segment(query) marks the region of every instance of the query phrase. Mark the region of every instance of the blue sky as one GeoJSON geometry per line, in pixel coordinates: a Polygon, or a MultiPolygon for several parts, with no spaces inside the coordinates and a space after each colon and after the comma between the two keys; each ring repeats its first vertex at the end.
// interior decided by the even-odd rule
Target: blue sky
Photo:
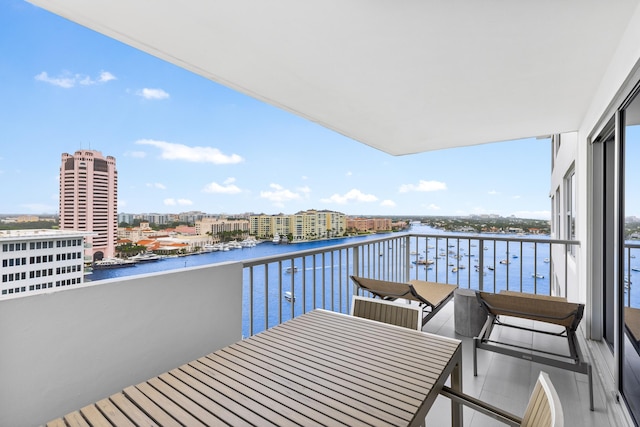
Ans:
{"type": "Polygon", "coordinates": [[[18,0],[0,1],[0,100],[0,213],[56,213],[58,204],[58,172],[61,154],[91,148],[116,158],[119,179],[119,211],[131,213],[174,213],[195,210],[211,213],[291,213],[306,209],[330,209],[353,215],[446,215],[492,214],[550,219],[550,141],[530,139],[394,157],[224,87],[18,0]]]}

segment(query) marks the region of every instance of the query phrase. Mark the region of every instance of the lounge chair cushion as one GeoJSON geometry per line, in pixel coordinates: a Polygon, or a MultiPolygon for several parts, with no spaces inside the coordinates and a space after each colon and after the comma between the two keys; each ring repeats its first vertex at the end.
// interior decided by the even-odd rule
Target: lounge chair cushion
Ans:
{"type": "Polygon", "coordinates": [[[544,296],[514,292],[503,292],[496,294],[485,292],[479,292],[480,297],[491,314],[495,316],[501,315],[518,317],[538,321],[559,325],[572,330],[576,329],[582,317],[584,305],[576,303],[570,303],[563,299],[558,297],[544,296]]]}

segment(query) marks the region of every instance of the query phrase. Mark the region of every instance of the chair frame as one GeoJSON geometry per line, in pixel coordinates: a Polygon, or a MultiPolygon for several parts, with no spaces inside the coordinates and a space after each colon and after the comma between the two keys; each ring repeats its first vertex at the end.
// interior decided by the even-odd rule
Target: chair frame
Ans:
{"type": "Polygon", "coordinates": [[[402,303],[355,295],[352,298],[351,311],[351,315],[377,321],[421,331],[423,326],[421,322],[423,315],[422,307],[408,303],[402,303]],[[377,314],[385,316],[387,319],[379,318],[375,318],[379,316],[365,316],[358,314],[356,305],[360,302],[375,304],[382,309],[377,314]],[[411,327],[407,326],[406,322],[393,321],[389,316],[393,316],[395,320],[399,316],[406,319],[406,317],[413,318],[411,327]],[[394,308],[393,313],[384,310],[384,308],[394,308]]]}
{"type": "Polygon", "coordinates": [[[569,370],[574,372],[587,374],[589,386],[590,410],[594,411],[592,369],[591,364],[586,361],[580,348],[576,334],[577,327],[582,317],[584,309],[584,304],[569,303],[564,298],[532,295],[515,292],[503,292],[497,294],[475,291],[479,304],[486,310],[488,317],[478,336],[474,338],[473,354],[474,376],[477,376],[477,350],[482,349],[534,362],[569,370]],[[545,351],[489,339],[495,325],[566,338],[569,350],[569,355],[545,351]],[[564,330],[560,332],[554,332],[524,327],[504,322],[499,316],[510,316],[564,326],[564,330]],[[498,306],[494,300],[492,304],[485,299],[484,295],[490,296],[497,295],[506,300],[526,298],[527,306],[527,311],[522,311],[502,306],[498,306]],[[565,307],[564,313],[559,315],[551,315],[545,311],[545,300],[550,305],[565,307]]]}
{"type": "Polygon", "coordinates": [[[443,396],[447,397],[456,402],[469,407],[490,417],[510,426],[537,426],[540,416],[548,416],[550,420],[550,425],[554,427],[564,427],[564,416],[561,403],[558,395],[547,373],[541,371],[530,397],[528,404],[523,417],[512,414],[471,396],[444,386],[440,392],[443,396]],[[541,410],[545,403],[548,405],[548,411],[541,410]]]}

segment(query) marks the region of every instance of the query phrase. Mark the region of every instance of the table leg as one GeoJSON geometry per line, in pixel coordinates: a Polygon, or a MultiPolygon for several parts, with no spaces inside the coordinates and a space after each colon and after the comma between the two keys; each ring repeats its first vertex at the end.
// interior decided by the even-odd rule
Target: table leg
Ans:
{"type": "MultiPolygon", "coordinates": [[[[462,384],[462,349],[460,345],[453,359],[455,365],[450,376],[451,380],[451,388],[456,391],[462,392],[463,389],[462,384]]],[[[451,399],[452,422],[452,426],[457,427],[462,427],[463,423],[463,405],[452,400],[451,399]]]]}

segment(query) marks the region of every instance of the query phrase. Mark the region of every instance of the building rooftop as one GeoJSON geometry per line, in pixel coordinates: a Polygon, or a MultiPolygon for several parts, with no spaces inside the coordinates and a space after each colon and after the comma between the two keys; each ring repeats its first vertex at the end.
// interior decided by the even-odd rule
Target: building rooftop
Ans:
{"type": "Polygon", "coordinates": [[[0,239],[12,240],[19,239],[28,239],[46,237],[86,236],[95,234],[96,233],[82,231],[70,230],[46,229],[25,229],[23,230],[0,230],[0,239]]]}

